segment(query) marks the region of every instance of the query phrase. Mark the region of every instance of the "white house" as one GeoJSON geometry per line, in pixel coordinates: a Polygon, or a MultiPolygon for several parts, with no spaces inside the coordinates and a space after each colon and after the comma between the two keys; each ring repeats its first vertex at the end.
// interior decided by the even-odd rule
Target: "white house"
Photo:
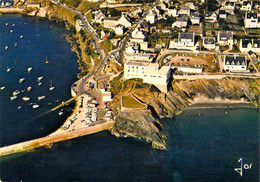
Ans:
{"type": "Polygon", "coordinates": [[[122,12],[122,14],[118,21],[118,23],[122,25],[127,28],[131,27],[132,26],[131,19],[130,18],[126,12],[122,12]]]}
{"type": "Polygon", "coordinates": [[[172,24],[173,29],[175,27],[181,28],[184,27],[187,27],[188,22],[188,18],[180,18],[178,16],[177,20],[172,24]]]}
{"type": "Polygon", "coordinates": [[[223,5],[223,7],[225,10],[234,11],[236,4],[236,2],[232,1],[225,1],[223,5]]]}
{"type": "Polygon", "coordinates": [[[260,25],[258,13],[246,12],[245,18],[244,22],[245,28],[260,28],[260,25]]]}
{"type": "Polygon", "coordinates": [[[104,102],[109,102],[113,101],[112,97],[112,93],[108,91],[105,91],[105,89],[100,89],[101,93],[102,93],[103,101],[104,102]]]}
{"type": "Polygon", "coordinates": [[[240,9],[240,10],[245,11],[252,11],[252,1],[243,1],[242,6],[240,9]]]}
{"type": "Polygon", "coordinates": [[[146,15],[146,21],[150,23],[151,24],[153,24],[154,23],[156,18],[156,14],[152,11],[150,13],[146,15]]]}
{"type": "Polygon", "coordinates": [[[219,12],[219,18],[226,19],[227,17],[227,13],[225,9],[220,9],[219,12]]]}
{"type": "Polygon", "coordinates": [[[172,49],[194,49],[195,43],[195,35],[194,31],[193,33],[187,33],[179,32],[178,38],[170,41],[170,43],[169,48],[172,49]]]}
{"type": "Polygon", "coordinates": [[[105,20],[103,19],[107,17],[101,12],[103,11],[99,10],[94,12],[93,11],[94,17],[94,21],[97,23],[102,23],[102,21],[105,20]]]}
{"type": "Polygon", "coordinates": [[[80,32],[79,31],[84,27],[84,24],[83,24],[81,19],[77,19],[76,22],[76,27],[75,25],[76,31],[80,32]]]}
{"type": "Polygon", "coordinates": [[[116,25],[115,29],[115,33],[118,35],[123,35],[124,33],[124,26],[120,24],[119,24],[117,25],[116,25]]]}
{"type": "Polygon", "coordinates": [[[234,44],[233,37],[233,32],[218,32],[218,44],[222,46],[228,45],[231,46],[234,44]]]}
{"type": "Polygon", "coordinates": [[[168,16],[170,16],[177,17],[178,15],[178,9],[175,7],[172,6],[168,8],[168,16]]]}
{"type": "Polygon", "coordinates": [[[107,3],[114,4],[116,3],[116,0],[106,0],[107,3]]]}
{"type": "Polygon", "coordinates": [[[215,49],[216,45],[214,44],[216,44],[215,39],[214,37],[203,37],[203,46],[207,49],[215,49]]]}
{"type": "Polygon", "coordinates": [[[240,44],[240,51],[243,52],[247,52],[251,51],[253,52],[260,53],[260,39],[241,39],[240,44]]]}
{"type": "Polygon", "coordinates": [[[132,38],[137,39],[139,39],[144,40],[146,38],[146,34],[145,36],[144,32],[137,28],[134,28],[136,29],[132,32],[131,36],[132,34],[132,38]]]}
{"type": "Polygon", "coordinates": [[[185,6],[183,8],[182,6],[178,13],[179,15],[183,15],[190,16],[190,8],[185,6]]]}
{"type": "Polygon", "coordinates": [[[204,22],[208,22],[212,23],[217,22],[217,16],[215,12],[211,11],[206,11],[204,15],[205,16],[204,20],[206,21],[204,22]]]}
{"type": "Polygon", "coordinates": [[[199,13],[192,13],[190,17],[190,20],[193,25],[199,25],[200,23],[200,18],[199,13]]]}
{"type": "Polygon", "coordinates": [[[235,72],[243,72],[247,70],[247,61],[246,56],[228,55],[230,56],[226,55],[224,57],[224,63],[223,61],[224,66],[224,70],[226,71],[235,72]]]}

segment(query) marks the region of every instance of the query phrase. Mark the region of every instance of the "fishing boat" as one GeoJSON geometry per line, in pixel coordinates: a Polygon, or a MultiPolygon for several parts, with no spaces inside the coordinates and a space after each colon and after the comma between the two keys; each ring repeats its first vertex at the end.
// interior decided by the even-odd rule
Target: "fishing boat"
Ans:
{"type": "Polygon", "coordinates": [[[30,67],[27,69],[28,71],[29,74],[32,70],[32,67],[30,67]]]}
{"type": "Polygon", "coordinates": [[[47,56],[46,59],[45,63],[48,64],[49,64],[49,61],[47,60],[47,56]]]}
{"type": "Polygon", "coordinates": [[[60,101],[58,100],[54,101],[57,103],[60,101]]]}
{"type": "Polygon", "coordinates": [[[39,81],[38,86],[41,86],[43,84],[40,82],[39,81]]]}
{"type": "Polygon", "coordinates": [[[35,109],[39,107],[40,106],[36,104],[31,107],[34,109],[35,109]]]}
{"type": "Polygon", "coordinates": [[[31,99],[28,97],[23,97],[22,99],[25,101],[29,101],[31,99]]]}
{"type": "Polygon", "coordinates": [[[18,110],[21,109],[21,106],[17,106],[19,107],[17,108],[18,110]]]}
{"type": "Polygon", "coordinates": [[[29,93],[32,89],[33,88],[29,86],[27,89],[27,90],[29,93]]]}
{"type": "Polygon", "coordinates": [[[38,77],[37,81],[40,81],[44,78],[41,76],[39,77],[38,77]]]}
{"type": "Polygon", "coordinates": [[[16,94],[15,96],[10,97],[10,99],[11,101],[17,98],[16,94]]]}
{"type": "Polygon", "coordinates": [[[52,85],[52,79],[51,81],[49,90],[51,91],[55,89],[54,88],[52,85]]]}
{"type": "Polygon", "coordinates": [[[18,48],[18,43],[16,41],[14,44],[15,49],[17,46],[18,48]]]}
{"type": "Polygon", "coordinates": [[[7,71],[8,72],[12,71],[11,70],[8,66],[7,71]]]}
{"type": "Polygon", "coordinates": [[[21,35],[20,38],[21,40],[23,37],[23,35],[21,35]]]}
{"type": "Polygon", "coordinates": [[[13,96],[15,96],[21,93],[20,92],[19,90],[15,90],[13,93],[13,96]]]}
{"type": "Polygon", "coordinates": [[[9,49],[8,48],[8,46],[5,46],[5,50],[9,49]]]}
{"type": "Polygon", "coordinates": [[[26,79],[24,78],[20,78],[19,81],[19,83],[21,83],[26,79]]]}
{"type": "Polygon", "coordinates": [[[52,103],[48,103],[48,105],[52,105],[52,103]]]}
{"type": "Polygon", "coordinates": [[[38,102],[39,101],[45,98],[45,96],[39,96],[38,98],[38,102]]]}
{"type": "Polygon", "coordinates": [[[63,114],[63,109],[61,109],[58,114],[61,115],[63,114]]]}
{"type": "Polygon", "coordinates": [[[2,86],[0,89],[3,90],[5,89],[5,86],[2,86]]]}

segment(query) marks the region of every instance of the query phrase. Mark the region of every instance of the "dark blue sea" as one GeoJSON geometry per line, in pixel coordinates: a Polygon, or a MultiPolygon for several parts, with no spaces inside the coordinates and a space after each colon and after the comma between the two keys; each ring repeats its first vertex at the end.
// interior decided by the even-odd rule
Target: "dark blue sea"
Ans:
{"type": "MultiPolygon", "coordinates": [[[[17,154],[0,158],[0,179],[5,182],[22,181],[41,181],[46,182],[83,181],[140,182],[162,182],[166,181],[179,182],[202,181],[253,182],[259,181],[259,108],[204,108],[196,109],[192,108],[184,110],[184,114],[171,118],[163,118],[164,128],[167,135],[168,149],[164,150],[153,149],[150,144],[143,141],[130,138],[116,138],[106,131],[68,141],[53,144],[51,148],[40,148],[30,152],[17,154]],[[243,172],[242,176],[233,169],[241,166],[240,157],[243,162],[243,172]],[[252,164],[250,169],[245,169],[247,164],[252,164]]],[[[64,115],[59,116],[57,112],[48,112],[51,108],[57,105],[56,100],[62,101],[70,98],[70,86],[75,80],[78,72],[77,57],[71,50],[65,39],[64,34],[68,34],[63,24],[54,23],[44,19],[35,18],[18,15],[0,15],[0,87],[5,86],[5,90],[0,90],[0,146],[3,146],[47,135],[56,130],[70,113],[73,106],[66,107],[64,115]],[[26,91],[18,95],[17,99],[9,101],[13,91],[26,89],[29,85],[33,87],[30,93],[26,91]],[[38,86],[37,77],[43,76],[42,85],[38,86]],[[29,103],[37,103],[40,107],[34,110],[29,103]],[[50,80],[55,88],[53,91],[49,91],[50,80]],[[26,102],[21,99],[26,96],[31,97],[30,101],[26,102]],[[44,100],[38,101],[36,97],[46,95],[44,100]],[[26,79],[21,85],[18,80],[22,77],[26,79]],[[34,68],[31,73],[26,72],[28,67],[34,68]],[[17,41],[18,47],[12,46],[17,41]],[[46,57],[50,64],[45,64],[46,57]],[[10,72],[6,71],[7,67],[11,68],[10,72]],[[17,56],[19,60],[15,63],[17,56]],[[5,51],[5,46],[9,47],[5,51]]]]}

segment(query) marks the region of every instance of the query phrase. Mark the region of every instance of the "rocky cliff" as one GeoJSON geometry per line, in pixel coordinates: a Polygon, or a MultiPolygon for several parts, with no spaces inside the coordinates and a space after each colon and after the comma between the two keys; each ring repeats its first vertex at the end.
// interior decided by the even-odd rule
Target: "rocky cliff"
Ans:
{"type": "Polygon", "coordinates": [[[244,100],[258,106],[260,102],[259,96],[260,90],[260,79],[225,78],[220,80],[208,80],[204,79],[191,81],[184,80],[180,81],[173,81],[170,86],[168,94],[161,93],[153,86],[147,84],[143,84],[138,80],[129,80],[125,81],[118,79],[117,81],[111,82],[112,86],[112,91],[116,94],[113,102],[108,106],[114,109],[116,117],[116,123],[112,129],[112,133],[116,135],[116,136],[125,135],[141,138],[147,141],[150,141],[154,147],[163,149],[166,148],[166,137],[161,127],[163,123],[158,118],[158,116],[173,116],[178,113],[181,113],[181,109],[188,106],[197,98],[202,96],[206,98],[213,99],[219,98],[226,99],[231,101],[244,100]],[[148,109],[140,110],[124,111],[120,112],[120,97],[123,95],[129,95],[134,94],[139,99],[149,105],[148,109]]]}

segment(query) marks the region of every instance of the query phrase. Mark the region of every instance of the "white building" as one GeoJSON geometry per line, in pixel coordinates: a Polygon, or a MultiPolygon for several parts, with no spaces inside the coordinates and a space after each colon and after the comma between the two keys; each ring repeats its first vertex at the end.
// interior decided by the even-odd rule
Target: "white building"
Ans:
{"type": "Polygon", "coordinates": [[[187,33],[179,32],[178,38],[175,39],[170,41],[170,43],[169,48],[172,49],[194,49],[195,47],[195,35],[194,31],[193,33],[187,33]]]}
{"type": "Polygon", "coordinates": [[[236,4],[236,2],[232,1],[225,1],[223,5],[223,7],[224,9],[232,12],[233,11],[234,11],[236,4]]]}
{"type": "Polygon", "coordinates": [[[94,12],[93,11],[94,17],[94,21],[97,23],[102,23],[102,21],[105,20],[103,19],[107,17],[101,12],[103,11],[99,10],[94,12]]]}
{"type": "Polygon", "coordinates": [[[122,14],[118,21],[118,23],[122,25],[127,28],[131,27],[132,25],[130,18],[126,12],[122,12],[122,14]]]}
{"type": "Polygon", "coordinates": [[[132,26],[132,24],[129,17],[128,16],[126,12],[122,12],[121,17],[112,17],[104,18],[103,22],[103,26],[106,28],[109,28],[114,30],[117,25],[120,24],[127,28],[132,26]]]}
{"type": "Polygon", "coordinates": [[[115,33],[118,35],[123,35],[124,33],[124,26],[120,24],[119,24],[117,25],[116,25],[115,29],[115,33]]]}
{"type": "Polygon", "coordinates": [[[201,67],[185,66],[171,66],[172,69],[177,71],[175,72],[178,73],[186,73],[197,74],[201,74],[203,72],[203,68],[201,67]]]}
{"type": "Polygon", "coordinates": [[[144,32],[137,28],[131,33],[133,34],[131,34],[133,39],[139,39],[144,40],[146,37],[144,33],[144,32]]]}
{"type": "Polygon", "coordinates": [[[177,17],[178,15],[178,11],[176,7],[169,7],[168,10],[168,16],[170,16],[177,17]]]}
{"type": "Polygon", "coordinates": [[[199,25],[200,23],[200,18],[199,13],[192,13],[190,17],[190,20],[193,25],[199,25]]]}
{"type": "Polygon", "coordinates": [[[260,39],[241,39],[240,44],[240,51],[243,52],[247,52],[251,51],[253,52],[260,53],[260,39]]]}
{"type": "Polygon", "coordinates": [[[83,24],[81,19],[77,19],[76,22],[76,27],[75,25],[76,31],[80,32],[79,31],[84,27],[84,24],[83,24]]]}
{"type": "Polygon", "coordinates": [[[124,64],[124,77],[125,79],[140,78],[142,79],[143,77],[144,72],[146,69],[146,65],[147,67],[148,63],[142,62],[129,62],[124,64]]]}
{"type": "Polygon", "coordinates": [[[179,15],[183,15],[190,16],[190,8],[185,6],[183,8],[182,6],[178,13],[179,15]]]}
{"type": "Polygon", "coordinates": [[[215,39],[214,37],[203,37],[203,46],[207,49],[215,49],[216,47],[215,42],[216,44],[215,39]]]}
{"type": "Polygon", "coordinates": [[[105,89],[100,89],[101,93],[102,93],[103,101],[104,102],[109,102],[113,101],[112,97],[112,93],[108,91],[105,91],[105,89]]]}
{"type": "Polygon", "coordinates": [[[205,22],[209,22],[212,23],[217,22],[217,16],[215,12],[211,11],[206,11],[204,15],[205,15],[205,22]]]}
{"type": "Polygon", "coordinates": [[[225,55],[224,58],[224,69],[225,71],[236,72],[245,72],[247,69],[247,61],[246,56],[241,56],[231,55],[229,56],[225,55]]]}
{"type": "Polygon", "coordinates": [[[143,79],[144,83],[154,84],[155,85],[163,85],[167,87],[168,82],[169,82],[171,71],[170,66],[162,66],[159,70],[159,65],[156,63],[149,63],[151,64],[147,65],[145,72],[144,70],[143,79]]]}
{"type": "Polygon", "coordinates": [[[146,21],[150,23],[151,24],[153,24],[155,22],[156,18],[156,15],[153,11],[151,12],[150,13],[146,15],[146,21]]]}
{"type": "Polygon", "coordinates": [[[227,13],[225,9],[220,9],[219,12],[219,18],[226,19],[227,17],[227,13]]]}
{"type": "Polygon", "coordinates": [[[234,44],[233,37],[233,32],[218,32],[218,44],[222,46],[228,45],[231,46],[234,44]]]}
{"type": "Polygon", "coordinates": [[[178,17],[176,21],[172,24],[172,28],[176,27],[180,28],[187,27],[188,22],[188,18],[180,18],[178,17]]]}
{"type": "Polygon", "coordinates": [[[252,11],[252,1],[243,1],[242,6],[240,10],[245,11],[252,11]]]}
{"type": "Polygon", "coordinates": [[[260,28],[260,25],[258,13],[252,13],[246,12],[245,18],[244,22],[245,28],[260,28]]]}

